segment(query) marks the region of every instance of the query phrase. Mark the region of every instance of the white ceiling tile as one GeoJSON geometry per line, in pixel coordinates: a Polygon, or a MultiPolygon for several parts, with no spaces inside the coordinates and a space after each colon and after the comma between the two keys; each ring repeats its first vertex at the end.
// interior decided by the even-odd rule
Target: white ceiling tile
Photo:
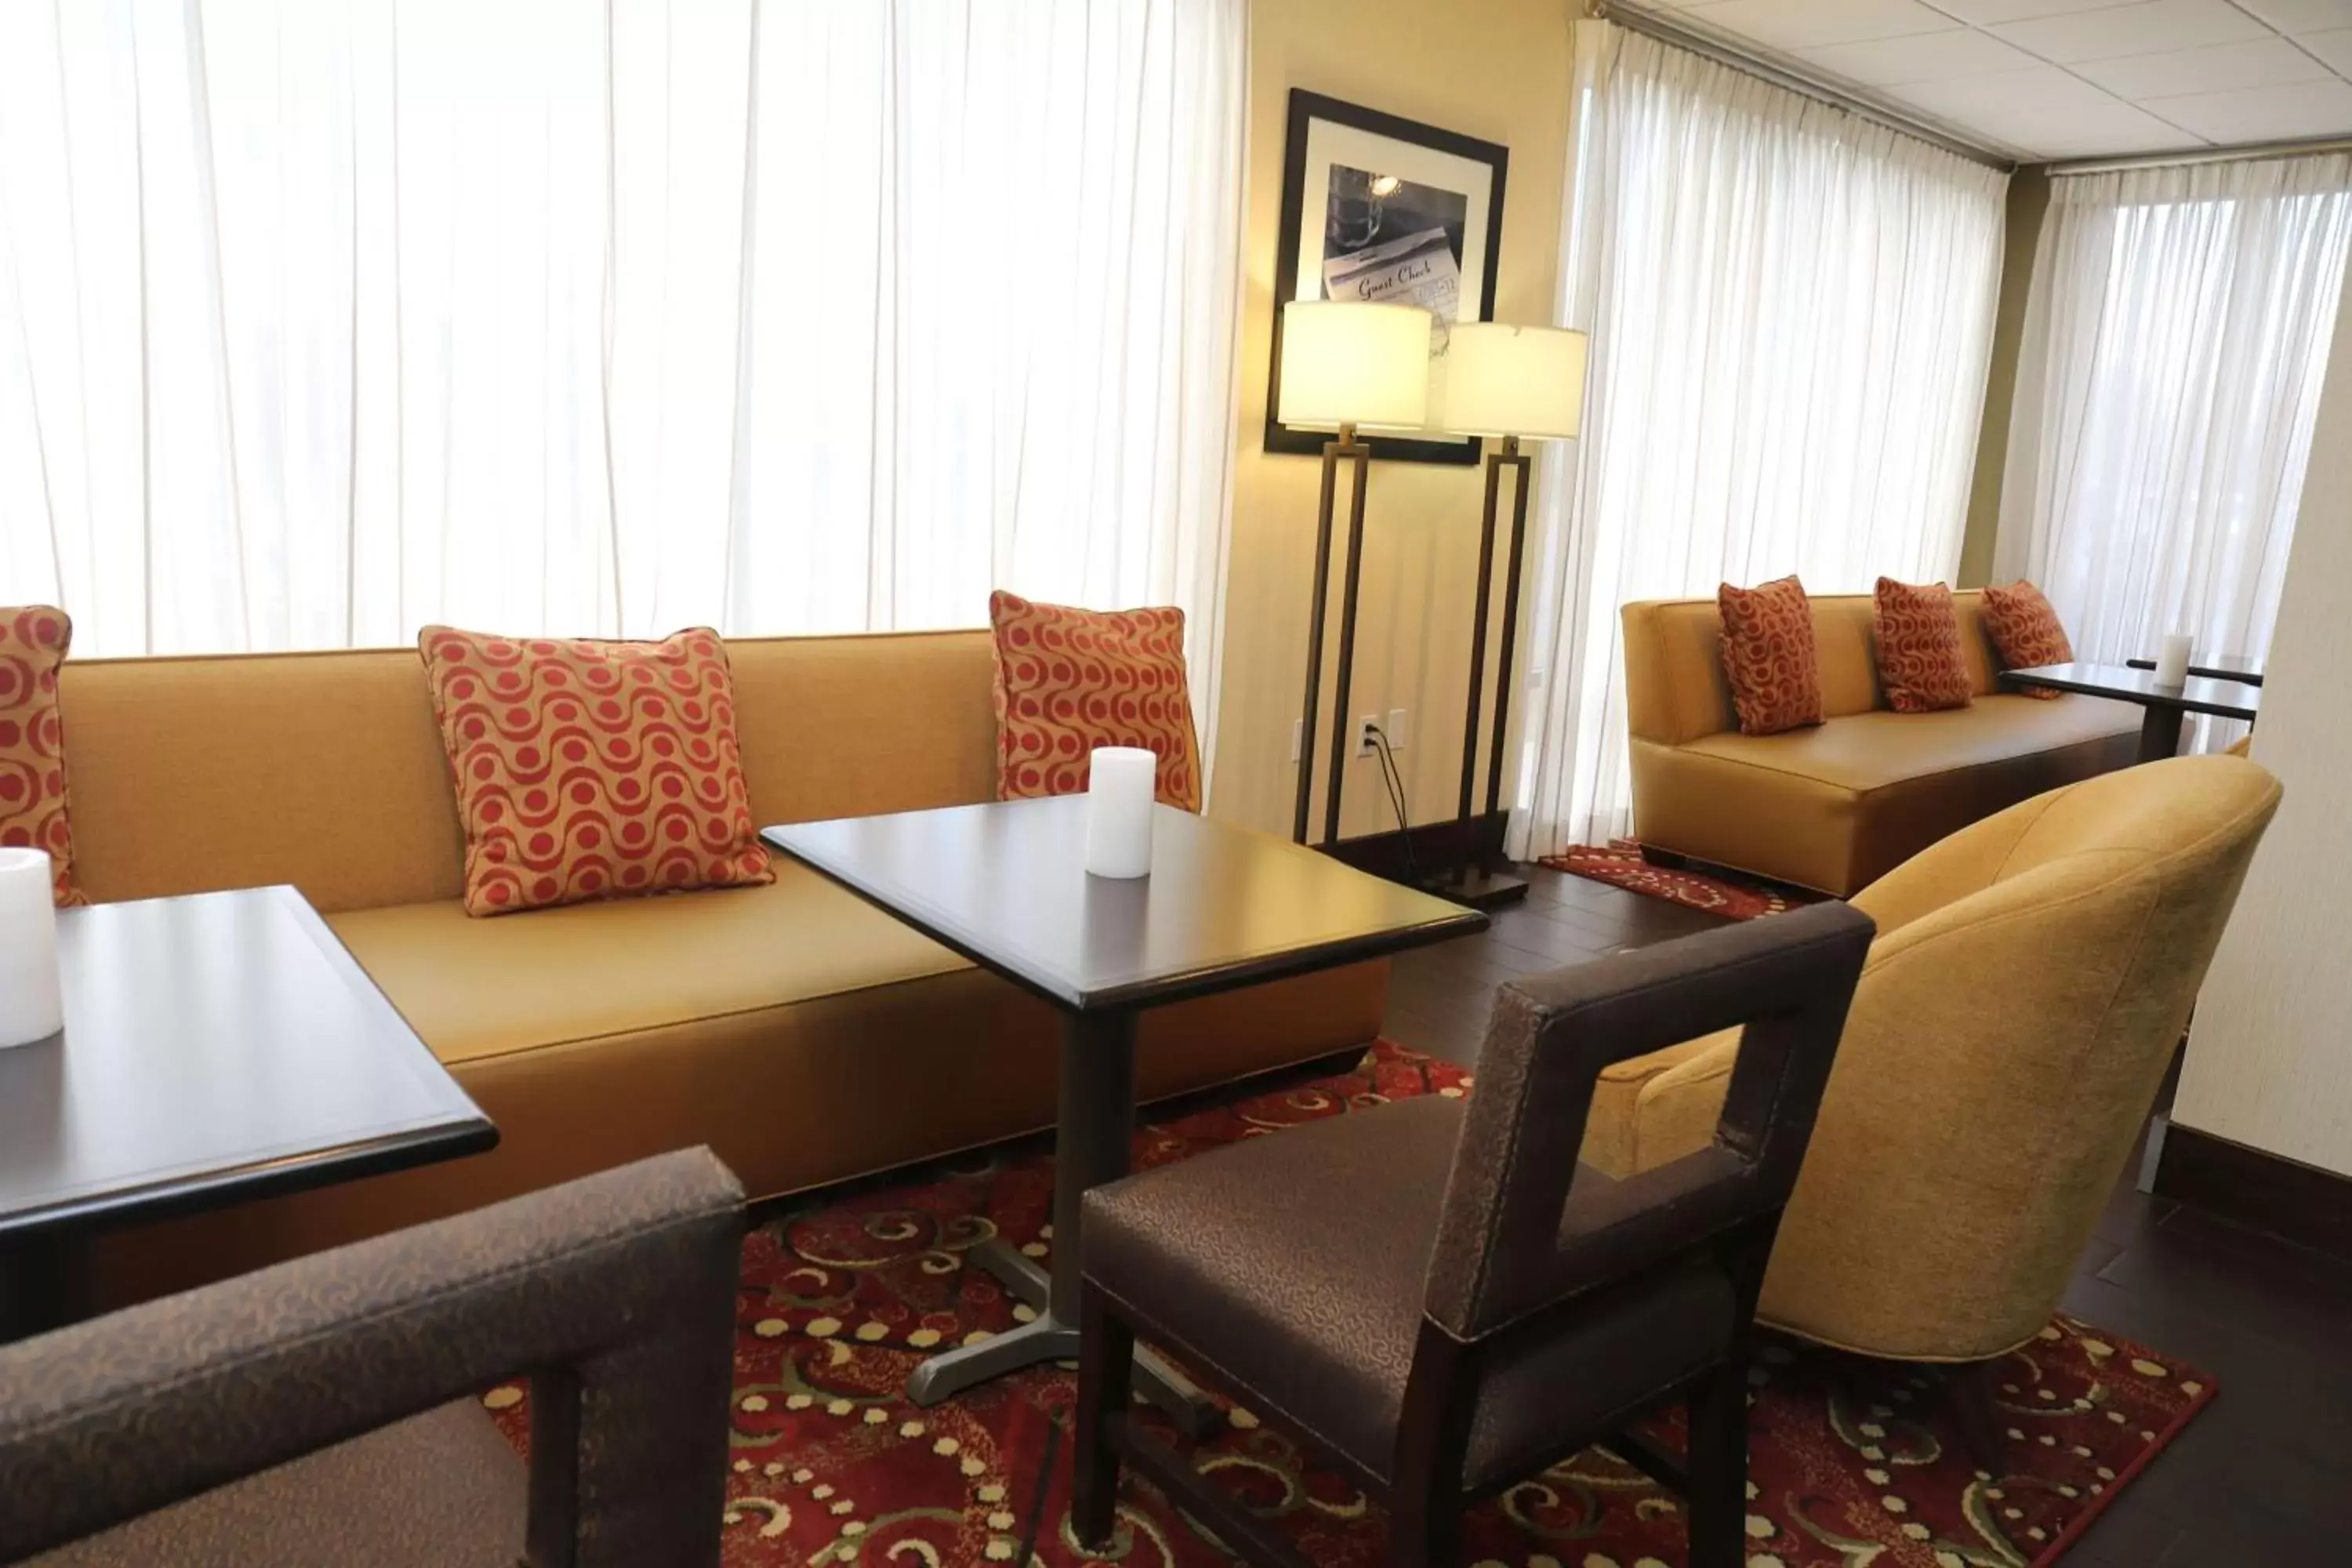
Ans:
{"type": "Polygon", "coordinates": [[[2238,5],[2284,32],[2296,34],[2352,26],[2352,0],[2237,0],[2238,5]]]}
{"type": "Polygon", "coordinates": [[[1949,27],[1950,18],[1916,0],[1715,0],[1687,7],[1680,14],[1770,46],[1791,50],[1811,47],[1937,31],[1949,27]]]}
{"type": "Polygon", "coordinates": [[[2296,41],[2298,45],[2340,73],[2352,76],[2352,26],[2298,36],[2296,41]]]}
{"type": "Polygon", "coordinates": [[[1890,95],[1944,117],[1974,122],[1979,120],[1996,121],[2004,116],[2053,113],[2076,109],[2094,109],[2119,102],[2104,89],[2052,66],[2037,66],[2032,69],[1942,81],[1915,83],[1888,90],[1890,95]]]}
{"type": "Polygon", "coordinates": [[[2337,79],[2284,86],[2169,97],[2148,100],[2149,110],[2218,142],[2231,143],[2336,135],[2352,132],[2352,84],[2337,79]]]}
{"type": "Polygon", "coordinates": [[[2074,68],[2081,75],[2129,100],[2142,100],[2155,97],[2284,85],[2329,78],[2329,68],[2282,38],[2271,37],[2166,53],[2082,63],[2074,68]]]}
{"type": "MultiPolygon", "coordinates": [[[[2104,102],[2076,102],[2059,107],[2026,102],[1973,109],[1964,112],[1940,111],[1937,117],[1965,131],[1996,140],[2034,158],[2044,159],[2167,150],[2202,144],[2200,140],[2132,105],[2107,98],[2104,102]]],[[[1904,98],[1910,89],[1892,90],[1890,97],[1904,98]]]]}
{"type": "Polygon", "coordinates": [[[2000,25],[1990,29],[1997,36],[2049,61],[2063,64],[2186,49],[2201,46],[2272,37],[2267,27],[2224,0],[2148,0],[2145,3],[2000,25]]]}
{"type": "Polygon", "coordinates": [[[1936,8],[1965,22],[1979,26],[2103,8],[2116,4],[2118,0],[1935,0],[1936,8]]]}
{"type": "Polygon", "coordinates": [[[2026,69],[2039,63],[2034,58],[1983,32],[1962,28],[1941,32],[1829,46],[1796,51],[1805,60],[1850,81],[1867,86],[1885,86],[2026,69]]]}

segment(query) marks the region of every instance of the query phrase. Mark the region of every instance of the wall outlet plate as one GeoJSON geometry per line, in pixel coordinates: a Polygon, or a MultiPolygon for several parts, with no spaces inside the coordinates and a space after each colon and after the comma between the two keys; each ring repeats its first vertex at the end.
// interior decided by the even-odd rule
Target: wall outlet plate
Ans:
{"type": "Polygon", "coordinates": [[[1356,732],[1356,742],[1352,754],[1355,758],[1366,758],[1375,754],[1377,748],[1374,734],[1381,729],[1378,714],[1366,714],[1360,717],[1356,732]]]}

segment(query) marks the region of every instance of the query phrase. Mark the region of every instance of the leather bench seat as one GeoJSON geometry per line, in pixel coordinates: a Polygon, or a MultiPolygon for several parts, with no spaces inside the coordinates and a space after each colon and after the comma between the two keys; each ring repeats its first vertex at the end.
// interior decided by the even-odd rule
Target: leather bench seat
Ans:
{"type": "MultiPolygon", "coordinates": [[[[800,866],[779,859],[774,884],[468,919],[459,904],[464,847],[443,742],[414,649],[68,662],[60,676],[79,881],[100,902],[289,882],[310,900],[500,1131],[492,1152],[110,1236],[100,1245],[100,1300],[132,1300],[484,1204],[675,1148],[709,1145],[763,1199],[925,1160],[1050,1126],[1055,1103],[1060,1015],[800,866]]],[[[983,631],[729,641],[752,819],[768,824],[974,803],[993,793],[992,638],[983,631]]],[[[1249,988],[1146,1014],[1137,1078],[1146,1099],[1203,1088],[1358,1049],[1376,1036],[1385,1007],[1384,961],[1249,988]]]]}
{"type": "Polygon", "coordinates": [[[1847,897],[1933,843],[2021,800],[2133,763],[2144,715],[2138,705],[2078,694],[2045,700],[2000,691],[1981,620],[1978,593],[1954,595],[1973,695],[1969,707],[1914,715],[1892,711],[1877,684],[1867,595],[1811,598],[1826,722],[1769,736],[1740,733],[1721,668],[1719,612],[1713,600],[1635,603],[1624,606],[1634,834],[1646,846],[1847,897]]]}

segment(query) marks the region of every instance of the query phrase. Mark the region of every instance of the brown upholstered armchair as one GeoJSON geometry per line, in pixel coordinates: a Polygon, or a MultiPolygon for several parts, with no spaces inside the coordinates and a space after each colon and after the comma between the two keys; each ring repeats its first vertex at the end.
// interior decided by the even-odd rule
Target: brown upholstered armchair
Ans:
{"type": "Polygon", "coordinates": [[[39,1568],[232,1563],[249,1568],[318,1564],[610,1568],[717,1563],[724,1495],[741,1193],[731,1174],[705,1149],[646,1161],[440,1222],[307,1258],[0,1349],[0,1563],[34,1557],[39,1568]],[[532,1375],[531,1464],[526,1468],[471,1394],[523,1372],[532,1375]]]}
{"type": "Polygon", "coordinates": [[[1121,1456],[1256,1562],[1294,1565],[1298,1558],[1128,1418],[1129,1373],[1135,1335],[1146,1336],[1333,1460],[1391,1508],[1391,1563],[1452,1565],[1462,1509],[1664,1404],[1688,1403],[1692,1563],[1709,1568],[1737,1564],[1744,1538],[1746,1338],[1774,1227],[1798,1171],[1872,925],[1848,906],[1827,904],[1516,982],[1499,994],[1471,1100],[1421,1099],[1298,1128],[1099,1187],[1087,1194],[1073,1524],[1082,1542],[1109,1537],[1121,1456]],[[1620,1183],[1577,1163],[1596,1075],[1605,1065],[1701,1030],[1744,1024],[1744,1042],[1713,1138],[1681,1159],[1620,1183]]]}

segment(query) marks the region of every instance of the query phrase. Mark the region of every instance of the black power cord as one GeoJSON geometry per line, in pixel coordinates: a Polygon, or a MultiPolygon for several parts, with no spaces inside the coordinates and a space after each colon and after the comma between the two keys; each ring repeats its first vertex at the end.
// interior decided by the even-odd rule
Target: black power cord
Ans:
{"type": "Polygon", "coordinates": [[[1389,797],[1399,826],[1401,846],[1407,880],[1418,886],[1421,878],[1412,847],[1401,772],[1394,763],[1392,748],[1383,731],[1378,725],[1367,725],[1364,731],[1374,742],[1376,756],[1381,764],[1384,788],[1389,797]]]}

